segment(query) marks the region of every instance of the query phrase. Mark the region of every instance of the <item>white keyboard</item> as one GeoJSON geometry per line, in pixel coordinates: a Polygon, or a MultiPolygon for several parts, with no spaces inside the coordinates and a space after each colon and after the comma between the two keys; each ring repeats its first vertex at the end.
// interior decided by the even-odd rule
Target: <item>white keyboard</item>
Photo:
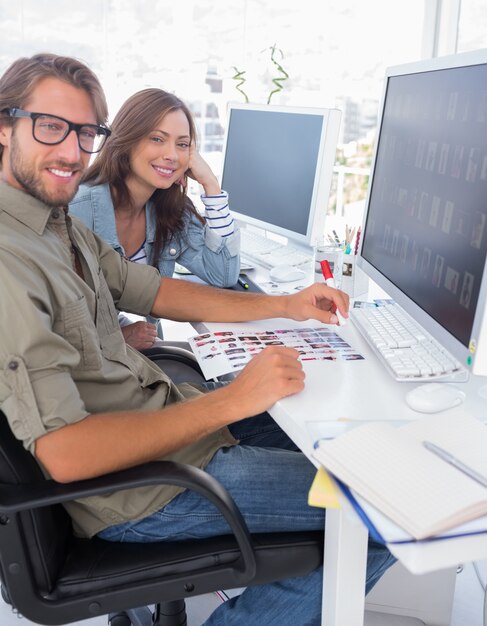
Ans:
{"type": "Polygon", "coordinates": [[[312,261],[313,257],[291,246],[282,244],[252,231],[242,228],[240,232],[241,234],[241,255],[243,259],[251,263],[256,263],[267,268],[271,268],[283,264],[295,266],[299,266],[312,261]]]}
{"type": "Polygon", "coordinates": [[[406,314],[397,303],[372,308],[354,308],[350,310],[350,317],[389,371],[397,381],[407,382],[428,381],[462,382],[467,380],[468,372],[462,365],[435,340],[406,314]]]}

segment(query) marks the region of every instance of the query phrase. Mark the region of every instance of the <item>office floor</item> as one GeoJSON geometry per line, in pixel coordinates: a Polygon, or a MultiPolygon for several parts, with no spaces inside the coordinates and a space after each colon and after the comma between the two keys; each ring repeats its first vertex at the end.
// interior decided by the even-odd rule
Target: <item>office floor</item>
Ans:
{"type": "MultiPolygon", "coordinates": [[[[451,626],[484,626],[482,619],[484,593],[472,564],[467,564],[457,576],[455,596],[451,626]]],[[[216,594],[210,594],[187,601],[188,626],[200,626],[211,612],[222,602],[216,594]]],[[[424,623],[416,619],[368,612],[365,619],[364,626],[420,626],[424,623]]],[[[0,600],[0,626],[21,626],[22,622],[27,626],[32,623],[25,619],[19,622],[19,616],[13,613],[10,607],[0,600]]],[[[76,626],[107,626],[107,620],[104,616],[74,624],[76,626]]],[[[477,564],[484,586],[487,581],[487,560],[477,564]]]]}

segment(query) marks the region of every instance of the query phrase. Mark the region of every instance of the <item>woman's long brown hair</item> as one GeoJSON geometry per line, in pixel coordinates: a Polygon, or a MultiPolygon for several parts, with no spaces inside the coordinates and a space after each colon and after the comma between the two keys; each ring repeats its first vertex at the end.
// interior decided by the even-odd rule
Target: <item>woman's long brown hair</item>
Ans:
{"type": "MultiPolygon", "coordinates": [[[[160,89],[148,88],[136,93],[126,100],[116,115],[111,126],[112,132],[105,145],[83,177],[83,182],[95,185],[109,183],[115,206],[119,204],[131,206],[133,201],[125,181],[130,173],[130,155],[133,148],[154,129],[162,117],[173,111],[182,110],[187,117],[190,130],[190,139],[194,143],[196,132],[191,113],[185,104],[177,97],[160,89]]],[[[204,220],[195,209],[181,185],[174,184],[168,189],[156,189],[151,198],[154,209],[155,227],[155,238],[152,256],[149,262],[157,268],[160,254],[166,244],[176,235],[183,234],[185,219],[189,214],[194,214],[204,225],[204,220]]]]}

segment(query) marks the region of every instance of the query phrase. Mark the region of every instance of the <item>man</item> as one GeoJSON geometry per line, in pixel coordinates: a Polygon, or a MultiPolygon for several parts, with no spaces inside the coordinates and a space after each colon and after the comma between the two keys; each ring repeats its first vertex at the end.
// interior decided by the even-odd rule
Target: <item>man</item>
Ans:
{"type": "MultiPolygon", "coordinates": [[[[0,79],[0,281],[2,285],[0,345],[0,404],[13,431],[36,458],[48,476],[62,482],[88,478],[160,458],[177,460],[204,468],[224,484],[237,502],[252,532],[323,528],[323,511],[307,507],[306,497],[315,469],[263,412],[280,398],[302,391],[305,377],[295,350],[272,346],[256,356],[232,383],[204,395],[189,385],[175,386],[158,368],[124,343],[117,320],[117,309],[185,321],[238,321],[279,317],[337,323],[334,306],[347,315],[348,296],[319,283],[295,295],[279,297],[228,292],[161,277],[154,268],[128,262],[67,213],[67,205],[75,193],[90,157],[108,138],[106,101],[97,79],[87,67],[73,59],[44,54],[16,61],[0,79]]],[[[194,494],[167,485],[91,498],[67,505],[77,532],[85,536],[97,534],[108,540],[145,541],[216,535],[227,531],[226,524],[210,505],[194,494]]],[[[264,624],[319,624],[321,605],[321,570],[302,578],[248,589],[240,597],[221,606],[205,624],[255,623],[255,614],[264,624]]],[[[393,561],[385,548],[371,545],[369,556],[368,589],[393,561]]]]}

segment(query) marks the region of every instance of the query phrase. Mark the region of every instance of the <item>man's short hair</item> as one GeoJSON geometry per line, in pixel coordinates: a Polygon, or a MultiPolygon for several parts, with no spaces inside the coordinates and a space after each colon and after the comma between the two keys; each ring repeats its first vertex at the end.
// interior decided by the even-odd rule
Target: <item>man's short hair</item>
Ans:
{"type": "MultiPolygon", "coordinates": [[[[2,116],[1,111],[7,108],[24,108],[39,81],[45,78],[52,77],[57,78],[77,88],[85,90],[92,100],[98,124],[106,124],[108,116],[108,109],[105,96],[100,83],[93,71],[80,61],[74,58],[61,56],[49,53],[39,53],[29,58],[25,57],[17,60],[10,66],[0,78],[0,115],[4,124],[11,125],[15,122],[12,118],[2,116]]],[[[0,145],[0,160],[1,160],[4,147],[0,145]]]]}

